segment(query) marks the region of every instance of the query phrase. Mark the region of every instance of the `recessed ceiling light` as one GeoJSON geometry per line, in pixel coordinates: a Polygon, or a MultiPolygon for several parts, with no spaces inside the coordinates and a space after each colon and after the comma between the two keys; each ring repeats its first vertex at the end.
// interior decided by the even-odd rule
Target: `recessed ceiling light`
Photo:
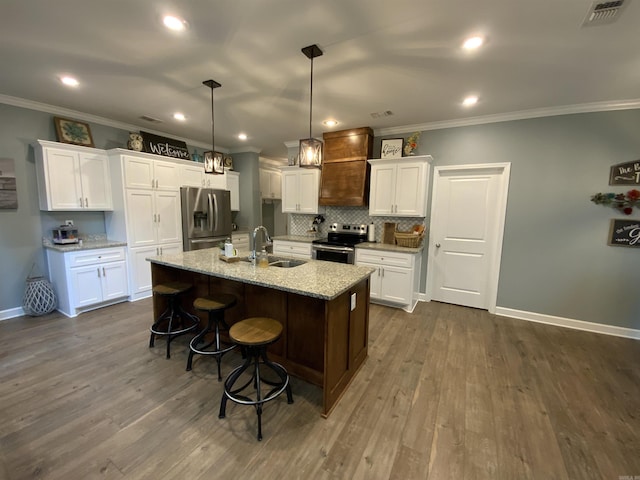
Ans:
{"type": "Polygon", "coordinates": [[[166,15],[163,19],[164,25],[171,30],[178,31],[184,31],[187,27],[187,22],[184,20],[174,16],[166,15]]]}
{"type": "Polygon", "coordinates": [[[173,118],[180,121],[185,121],[186,119],[185,115],[179,112],[175,112],[177,113],[174,113],[173,118]]]}
{"type": "Polygon", "coordinates": [[[482,37],[478,36],[474,36],[467,39],[463,44],[463,48],[469,50],[473,50],[478,48],[483,45],[484,40],[482,37]]]}
{"type": "Polygon", "coordinates": [[[238,133],[238,138],[241,140],[246,140],[248,138],[246,134],[244,133],[240,133],[239,135],[238,133]]]}
{"type": "Polygon", "coordinates": [[[472,96],[474,95],[466,97],[463,101],[463,106],[468,107],[475,105],[478,101],[478,96],[472,96]]]}
{"type": "Polygon", "coordinates": [[[338,125],[338,121],[331,119],[330,120],[326,120],[322,123],[325,125],[329,127],[333,127],[338,125]]]}
{"type": "Polygon", "coordinates": [[[64,76],[60,78],[60,80],[64,85],[72,87],[77,87],[79,84],[78,80],[73,77],[69,76],[64,76]]]}

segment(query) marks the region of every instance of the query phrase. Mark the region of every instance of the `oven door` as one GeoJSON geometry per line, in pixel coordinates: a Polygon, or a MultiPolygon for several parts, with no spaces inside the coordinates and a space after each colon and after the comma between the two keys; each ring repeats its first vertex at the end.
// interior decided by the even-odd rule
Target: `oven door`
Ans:
{"type": "Polygon", "coordinates": [[[317,260],[330,261],[338,263],[350,264],[354,264],[355,258],[355,249],[351,247],[347,247],[326,245],[314,244],[312,247],[312,258],[317,260]]]}

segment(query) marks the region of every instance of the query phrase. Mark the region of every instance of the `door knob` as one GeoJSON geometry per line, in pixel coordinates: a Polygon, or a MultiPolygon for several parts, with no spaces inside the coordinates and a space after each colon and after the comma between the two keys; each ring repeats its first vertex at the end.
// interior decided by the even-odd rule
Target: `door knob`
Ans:
{"type": "Polygon", "coordinates": [[[441,245],[438,243],[435,244],[436,248],[440,248],[441,245]]]}

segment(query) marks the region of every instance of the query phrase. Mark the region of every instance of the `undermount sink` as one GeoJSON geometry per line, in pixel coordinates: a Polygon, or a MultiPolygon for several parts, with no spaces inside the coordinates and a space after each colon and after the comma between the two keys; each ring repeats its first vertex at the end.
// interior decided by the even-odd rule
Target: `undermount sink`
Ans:
{"type": "MultiPolygon", "coordinates": [[[[270,267],[285,268],[291,268],[305,264],[307,262],[303,260],[292,259],[276,257],[276,256],[269,255],[268,258],[270,267]]],[[[252,260],[247,257],[242,259],[247,262],[252,262],[252,260]]]]}

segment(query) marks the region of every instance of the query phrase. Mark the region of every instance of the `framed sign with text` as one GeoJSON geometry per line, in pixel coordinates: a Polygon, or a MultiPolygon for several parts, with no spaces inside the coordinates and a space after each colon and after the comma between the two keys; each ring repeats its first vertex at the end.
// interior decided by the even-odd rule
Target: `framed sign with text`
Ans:
{"type": "Polygon", "coordinates": [[[637,247],[635,248],[640,248],[640,219],[636,220],[618,219],[612,219],[610,229],[609,231],[608,244],[614,246],[637,247]]]}
{"type": "Polygon", "coordinates": [[[140,135],[142,136],[145,152],[168,157],[190,160],[190,154],[187,148],[186,142],[156,135],[146,132],[140,131],[140,135]]]}
{"type": "Polygon", "coordinates": [[[609,185],[640,185],[640,160],[624,163],[612,166],[610,170],[610,174],[609,185]]]}

